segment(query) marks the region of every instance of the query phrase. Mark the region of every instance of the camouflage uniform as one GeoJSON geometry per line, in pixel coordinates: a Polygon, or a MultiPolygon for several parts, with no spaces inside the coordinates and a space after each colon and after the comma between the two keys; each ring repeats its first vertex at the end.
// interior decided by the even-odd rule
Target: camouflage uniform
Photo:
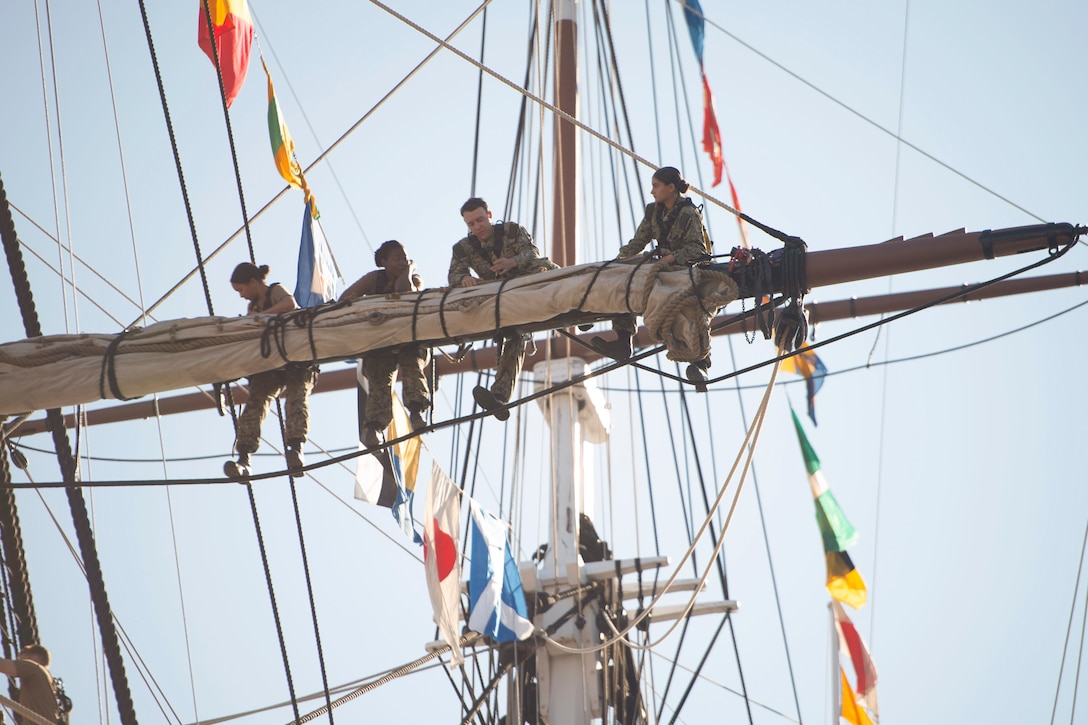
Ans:
{"type": "MultiPolygon", "coordinates": [[[[492,281],[520,276],[559,268],[556,264],[541,256],[528,231],[518,224],[498,222],[493,225],[490,243],[484,244],[472,233],[454,244],[448,277],[449,286],[460,287],[463,278],[474,272],[483,281],[492,281]],[[492,263],[503,257],[515,259],[517,265],[505,275],[498,275],[491,271],[492,263]]],[[[521,371],[525,352],[525,338],[519,333],[503,334],[495,378],[491,391],[499,401],[505,403],[509,401],[515,383],[521,371]]]]}
{"type": "MultiPolygon", "coordinates": [[[[392,420],[392,388],[393,374],[396,370],[401,381],[403,403],[409,410],[422,411],[431,406],[429,387],[426,376],[426,367],[430,358],[430,349],[419,345],[404,344],[399,346],[369,351],[363,356],[363,371],[369,383],[364,416],[366,425],[373,425],[381,429],[387,428],[392,420]]],[[[372,271],[351,285],[340,297],[340,301],[350,301],[366,295],[377,294],[388,294],[394,292],[396,280],[389,278],[384,269],[372,271]]],[[[411,277],[412,290],[423,289],[422,278],[417,273],[411,277]]]]}
{"type": "MultiPolygon", "coordinates": [[[[305,441],[308,434],[308,397],[316,380],[319,368],[314,364],[293,362],[279,369],[257,373],[249,377],[249,398],[242,414],[237,418],[235,448],[239,454],[258,451],[261,426],[271,403],[280,393],[285,391],[286,402],[285,417],[286,441],[305,441]]],[[[273,282],[263,300],[251,301],[248,306],[247,314],[258,314],[291,294],[278,283],[273,282]]]]}
{"type": "MultiPolygon", "coordinates": [[[[657,240],[659,252],[663,255],[673,254],[677,265],[689,265],[708,251],[704,235],[701,212],[688,197],[681,197],[668,212],[664,204],[653,202],[646,206],[644,218],[638,227],[631,241],[620,248],[617,258],[621,259],[636,256],[653,240],[657,240]]],[[[635,315],[631,314],[614,319],[612,328],[619,333],[634,335],[637,330],[635,315]]]]}

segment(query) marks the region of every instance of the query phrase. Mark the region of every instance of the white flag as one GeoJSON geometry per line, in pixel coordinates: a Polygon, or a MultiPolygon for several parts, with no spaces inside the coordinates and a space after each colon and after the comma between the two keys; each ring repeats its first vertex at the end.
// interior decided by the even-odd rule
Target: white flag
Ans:
{"type": "Polygon", "coordinates": [[[458,626],[461,603],[461,577],[460,554],[458,550],[461,491],[434,462],[426,505],[426,517],[424,529],[424,547],[425,569],[429,594],[434,612],[434,620],[443,638],[451,647],[451,663],[459,666],[464,660],[459,643],[460,639],[458,626]]]}

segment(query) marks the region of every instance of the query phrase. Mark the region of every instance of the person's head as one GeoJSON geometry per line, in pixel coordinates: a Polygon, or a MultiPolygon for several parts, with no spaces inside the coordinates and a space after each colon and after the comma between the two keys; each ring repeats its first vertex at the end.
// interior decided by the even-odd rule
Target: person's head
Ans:
{"type": "Polygon", "coordinates": [[[677,168],[669,166],[658,169],[653,175],[651,185],[651,194],[656,202],[665,203],[669,208],[678,200],[680,195],[689,189],[689,184],[683,178],[677,168]]]}
{"type": "Polygon", "coordinates": [[[486,242],[490,237],[493,229],[491,221],[492,214],[483,198],[474,197],[467,200],[461,207],[461,214],[469,230],[473,234],[482,242],[486,242]]]}
{"type": "Polygon", "coordinates": [[[398,276],[404,272],[407,268],[409,263],[405,247],[398,240],[388,240],[381,245],[376,251],[374,257],[376,266],[385,268],[390,275],[398,276]]]}
{"type": "Polygon", "coordinates": [[[230,278],[231,284],[234,289],[242,298],[252,302],[260,299],[266,288],[264,281],[270,269],[268,265],[258,266],[248,262],[244,262],[237,265],[230,278]]]}
{"type": "Polygon", "coordinates": [[[23,646],[17,657],[23,659],[34,661],[44,667],[49,667],[51,660],[51,656],[47,648],[36,643],[23,646]]]}

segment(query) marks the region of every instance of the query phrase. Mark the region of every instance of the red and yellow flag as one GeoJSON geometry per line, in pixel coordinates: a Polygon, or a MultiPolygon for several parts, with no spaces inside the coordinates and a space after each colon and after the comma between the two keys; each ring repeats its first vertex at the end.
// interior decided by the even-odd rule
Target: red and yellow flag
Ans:
{"type": "Polygon", "coordinates": [[[246,78],[253,35],[253,23],[246,0],[201,0],[199,10],[198,45],[215,65],[217,55],[222,77],[224,97],[228,108],[239,92],[246,78]],[[210,34],[208,19],[210,13],[212,27],[210,34]],[[214,36],[214,49],[212,42],[214,36]]]}
{"type": "Polygon", "coordinates": [[[858,702],[856,695],[850,685],[844,670],[840,666],[840,696],[841,700],[840,717],[853,725],[874,725],[872,720],[864,709],[858,702]]]}

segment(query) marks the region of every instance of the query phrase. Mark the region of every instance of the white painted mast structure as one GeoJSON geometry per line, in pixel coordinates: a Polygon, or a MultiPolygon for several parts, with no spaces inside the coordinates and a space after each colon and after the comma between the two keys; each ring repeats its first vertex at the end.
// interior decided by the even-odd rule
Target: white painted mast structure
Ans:
{"type": "MultiPolygon", "coordinates": [[[[591,444],[605,439],[609,425],[602,395],[591,380],[539,400],[550,427],[550,441],[552,454],[551,519],[549,546],[539,571],[530,564],[524,565],[526,591],[536,588],[552,595],[582,585],[582,561],[577,547],[580,513],[591,514],[594,494],[591,444]]],[[[601,711],[596,656],[571,654],[549,644],[537,650],[536,659],[539,717],[556,725],[587,725],[601,711]]],[[[578,158],[574,125],[557,115],[554,121],[553,177],[554,195],[551,258],[562,266],[576,263],[577,176],[578,158]]],[[[565,113],[577,118],[577,22],[578,0],[560,0],[555,3],[555,43],[554,104],[565,113]]],[[[568,647],[587,650],[598,643],[595,611],[585,617],[569,617],[550,637],[568,647]]],[[[570,355],[537,363],[533,369],[534,378],[546,385],[564,382],[584,372],[586,361],[570,355]]],[[[536,617],[535,627],[547,629],[566,608],[554,607],[536,617]]]]}
{"type": "MultiPolygon", "coordinates": [[[[534,562],[524,562],[520,567],[526,594],[541,591],[554,595],[596,581],[609,581],[616,593],[616,577],[624,574],[668,565],[668,557],[585,563],[579,552],[579,528],[582,513],[594,520],[595,487],[592,477],[592,445],[607,441],[610,421],[607,403],[593,378],[538,400],[550,427],[550,442],[552,454],[551,525],[548,549],[539,570],[534,562]]],[[[551,643],[536,649],[537,699],[541,721],[554,725],[587,725],[595,721],[608,721],[608,699],[602,688],[602,669],[608,666],[597,647],[602,642],[597,616],[600,607],[595,599],[549,634],[551,640],[586,653],[572,653],[551,643]]],[[[576,233],[579,161],[574,124],[557,115],[554,122],[554,198],[551,258],[562,267],[578,264],[576,233]]],[[[556,0],[554,105],[572,118],[578,118],[577,76],[578,0],[556,0]]],[[[532,368],[538,389],[560,384],[586,373],[587,360],[570,354],[570,343],[567,356],[541,361],[532,368]]],[[[547,630],[569,611],[568,607],[554,606],[536,617],[535,627],[547,630]]],[[[509,722],[522,722],[515,676],[510,679],[509,722]]],[[[735,610],[733,601],[696,605],[693,614],[735,610]]],[[[651,615],[651,622],[675,618],[680,613],[661,611],[651,615]]],[[[630,585],[623,587],[628,597],[653,595],[630,585]]],[[[691,585],[678,582],[678,590],[691,585]]]]}

